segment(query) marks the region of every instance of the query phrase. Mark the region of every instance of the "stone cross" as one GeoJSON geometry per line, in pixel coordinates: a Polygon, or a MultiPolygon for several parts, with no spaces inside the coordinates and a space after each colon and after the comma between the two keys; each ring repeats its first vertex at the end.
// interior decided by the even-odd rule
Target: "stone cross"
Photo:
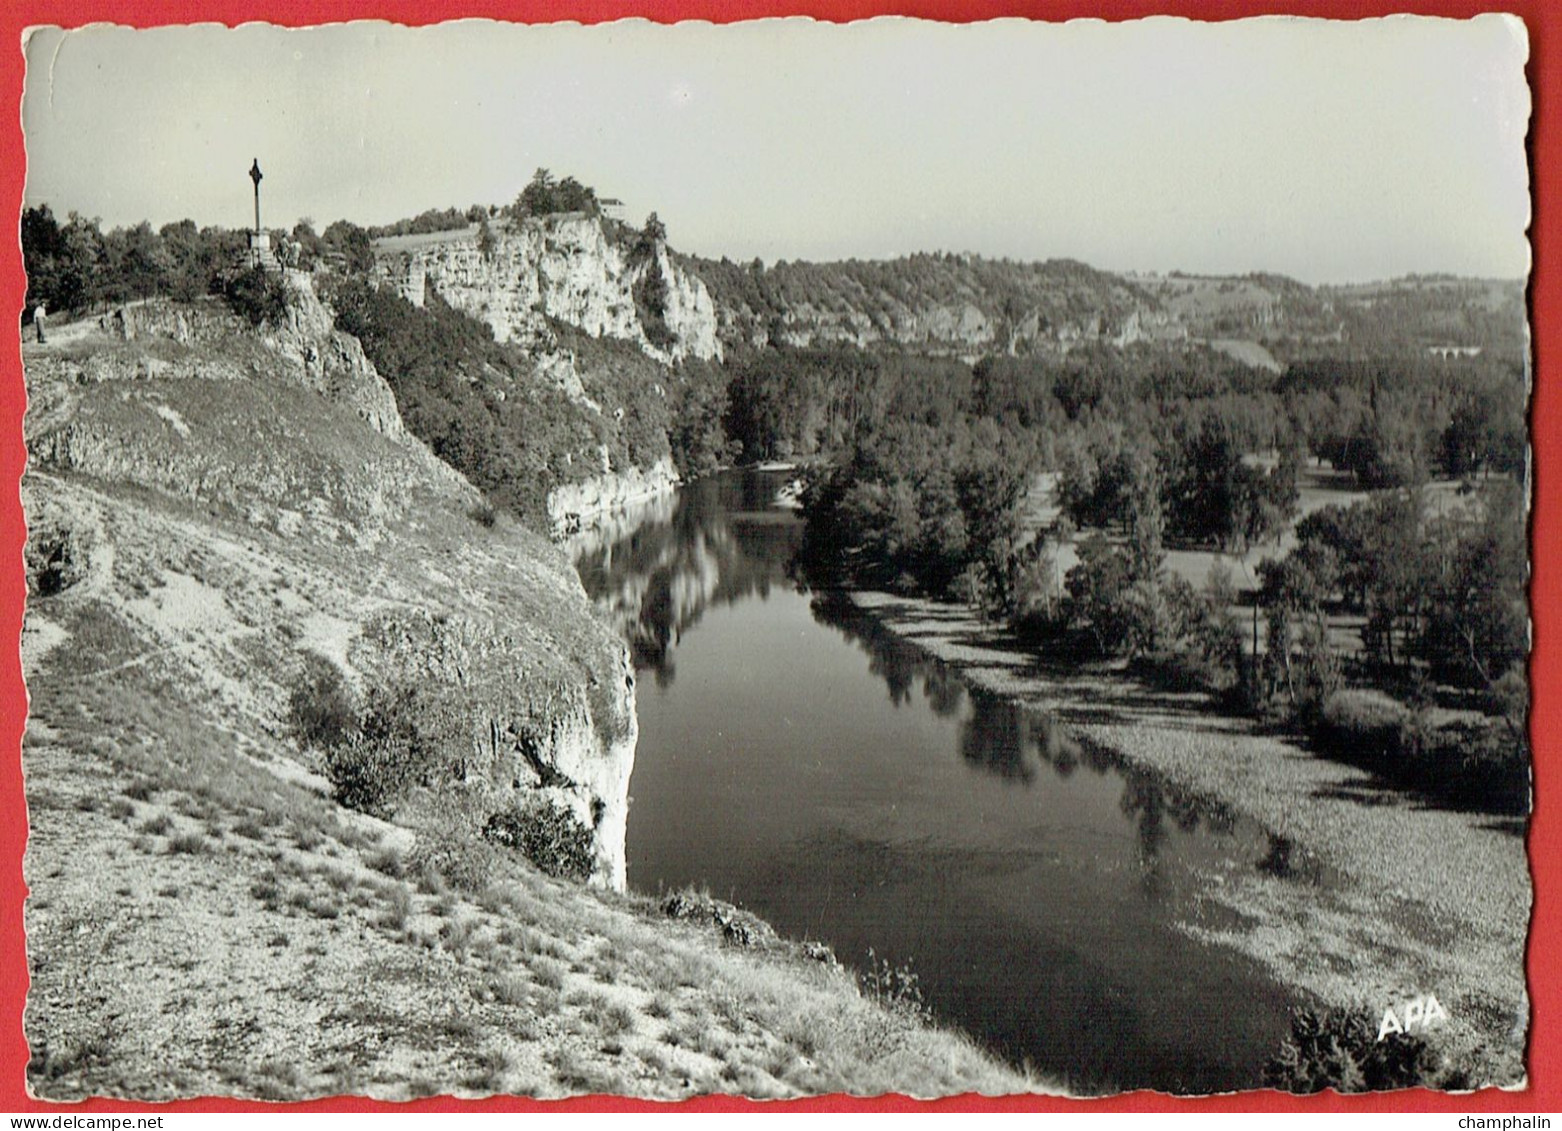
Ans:
{"type": "Polygon", "coordinates": [[[259,185],[263,177],[256,158],[248,175],[254,184],[255,204],[255,230],[258,234],[261,230],[259,196],[259,185]]]}

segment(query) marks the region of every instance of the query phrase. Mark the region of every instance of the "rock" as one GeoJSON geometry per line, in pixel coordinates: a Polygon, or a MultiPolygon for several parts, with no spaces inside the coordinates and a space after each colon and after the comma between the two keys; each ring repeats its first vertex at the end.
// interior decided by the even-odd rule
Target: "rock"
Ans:
{"type": "Polygon", "coordinates": [[[610,470],[601,475],[555,488],[548,497],[549,516],[555,533],[561,536],[571,535],[586,529],[605,516],[671,494],[678,484],[677,470],[669,457],[663,457],[647,470],[632,468],[617,472],[610,470]]]}
{"type": "Polygon", "coordinates": [[[431,288],[453,307],[488,324],[499,342],[548,339],[550,318],[569,323],[593,337],[614,337],[633,341],[649,355],[663,361],[721,357],[715,306],[703,282],[673,261],[662,244],[657,245],[654,262],[666,283],[664,320],[673,340],[664,346],[651,343],[636,305],[635,288],[650,269],[650,262],[633,263],[629,248],[609,236],[600,217],[576,213],[528,219],[517,229],[494,228],[492,252],[484,256],[473,228],[409,252],[382,255],[377,264],[378,276],[420,306],[431,288]]]}
{"type": "Polygon", "coordinates": [[[146,304],[126,318],[137,336],[64,356],[29,358],[26,373],[32,405],[24,426],[31,461],[22,494],[33,532],[26,563],[36,606],[62,625],[88,602],[170,672],[166,694],[218,720],[239,742],[284,754],[287,704],[306,650],[328,658],[360,692],[415,683],[458,714],[470,748],[459,789],[463,802],[497,812],[526,790],[545,791],[592,832],[592,882],[622,889],[628,785],[637,734],[632,673],[625,643],[596,616],[569,562],[548,541],[512,524],[482,525],[471,518],[481,493],[403,429],[388,387],[304,281],[296,281],[288,324],[258,332],[211,305],[146,304]],[[154,357],[168,365],[153,377],[143,363],[154,357]]]}

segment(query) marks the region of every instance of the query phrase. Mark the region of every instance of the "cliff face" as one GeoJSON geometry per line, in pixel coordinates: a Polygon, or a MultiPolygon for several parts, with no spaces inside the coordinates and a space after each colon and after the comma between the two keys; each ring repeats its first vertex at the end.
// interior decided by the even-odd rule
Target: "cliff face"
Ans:
{"type": "Polygon", "coordinates": [[[31,461],[23,492],[29,523],[30,638],[66,648],[95,648],[79,627],[85,620],[111,623],[135,644],[140,674],[156,673],[160,696],[209,711],[249,749],[284,773],[319,773],[320,753],[300,746],[289,729],[288,707],[308,654],[324,657],[359,696],[418,686],[454,712],[462,806],[473,822],[539,795],[571,814],[590,837],[593,881],[620,889],[624,882],[624,820],[636,732],[633,681],[624,644],[594,616],[573,570],[554,546],[508,522],[481,521],[479,492],[403,431],[390,391],[302,280],[288,325],[259,334],[216,307],[145,306],[27,352],[24,358],[31,405],[25,426],[31,461]]]}
{"type": "Polygon", "coordinates": [[[1024,264],[972,256],[916,255],[896,260],[823,263],[736,264],[693,258],[683,260],[687,268],[705,281],[715,299],[724,342],[754,345],[884,347],[971,358],[992,353],[1060,352],[1090,342],[1124,345],[1145,339],[1181,340],[1187,331],[1156,297],[1132,281],[1070,261],[1024,264]]]}
{"type": "Polygon", "coordinates": [[[679,483],[677,472],[670,458],[663,458],[648,469],[631,468],[620,472],[613,472],[556,488],[548,498],[549,515],[556,533],[569,536],[589,527],[606,517],[652,500],[669,496],[679,483]]]}
{"type": "Polygon", "coordinates": [[[496,224],[492,230],[493,245],[484,252],[476,228],[405,246],[394,240],[382,241],[378,265],[382,277],[418,306],[432,287],[452,306],[488,324],[500,342],[513,340],[528,344],[548,339],[548,318],[568,323],[595,337],[609,336],[632,341],[657,360],[676,361],[688,356],[707,358],[720,356],[715,306],[702,280],[677,265],[660,242],[649,257],[635,257],[629,248],[611,238],[599,218],[582,214],[564,214],[526,220],[515,230],[496,224]],[[660,315],[667,334],[652,340],[643,297],[637,301],[637,291],[654,271],[664,284],[660,315]]]}

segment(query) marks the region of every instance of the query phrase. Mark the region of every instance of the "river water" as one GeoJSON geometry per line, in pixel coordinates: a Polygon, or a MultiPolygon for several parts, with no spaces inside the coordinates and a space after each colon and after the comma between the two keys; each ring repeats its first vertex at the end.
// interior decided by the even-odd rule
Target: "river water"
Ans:
{"type": "Polygon", "coordinates": [[[825,941],[845,963],[864,968],[873,956],[915,970],[928,1006],[999,1054],[1083,1093],[1140,1087],[1196,1093],[1253,1087],[1287,1030],[1288,995],[1260,966],[1232,950],[1198,941],[1188,927],[1237,925],[1198,894],[1244,870],[1291,873],[1289,846],[1216,804],[1189,796],[1001,700],[975,693],[942,666],[857,614],[836,595],[804,592],[787,574],[801,523],[777,498],[785,475],[734,471],[704,480],[573,541],[576,564],[588,592],[630,642],[637,670],[640,731],[627,838],[629,885],[647,893],[695,885],[758,913],[786,936],[825,941]]]}

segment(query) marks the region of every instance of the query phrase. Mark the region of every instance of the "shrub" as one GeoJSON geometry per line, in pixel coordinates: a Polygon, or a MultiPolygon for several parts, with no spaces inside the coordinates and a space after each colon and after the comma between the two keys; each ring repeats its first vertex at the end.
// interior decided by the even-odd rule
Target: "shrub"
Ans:
{"type": "Polygon", "coordinates": [[[437,890],[443,882],[464,893],[478,893],[487,888],[492,881],[495,858],[493,847],[477,837],[446,829],[424,829],[412,854],[411,863],[414,870],[428,879],[427,887],[437,890]]]}
{"type": "Polygon", "coordinates": [[[535,795],[491,816],[483,828],[483,836],[494,842],[519,851],[546,873],[552,876],[582,881],[588,880],[593,870],[594,856],[592,832],[565,806],[551,798],[535,795]]]}
{"type": "Polygon", "coordinates": [[[333,785],[333,795],[338,803],[376,816],[387,817],[418,777],[418,762],[414,750],[405,743],[359,738],[347,744],[329,749],[326,756],[326,772],[333,785]]]}
{"type": "Polygon", "coordinates": [[[723,940],[732,945],[744,948],[773,948],[779,943],[774,929],[759,917],[732,904],[713,898],[709,894],[691,889],[684,889],[667,895],[662,901],[661,910],[667,917],[710,924],[720,930],[723,940]]]}
{"type": "Polygon", "coordinates": [[[296,739],[306,746],[329,750],[347,743],[358,730],[358,710],[352,691],[336,665],[318,653],[304,652],[303,657],[303,673],[290,694],[287,719],[289,729],[296,739]]]}
{"type": "Polygon", "coordinates": [[[1041,639],[1054,635],[1067,625],[1067,612],[1064,599],[1065,593],[1058,569],[1055,547],[1038,539],[1016,565],[1012,582],[1010,624],[1015,631],[1028,638],[1041,639]]]}
{"type": "Polygon", "coordinates": [[[400,851],[393,846],[385,846],[373,852],[364,860],[368,867],[382,874],[395,879],[405,879],[408,873],[407,862],[400,851]]]}
{"type": "Polygon", "coordinates": [[[122,791],[124,796],[136,801],[151,801],[154,791],[153,786],[145,780],[139,780],[126,786],[122,791]]]}
{"type": "Polygon", "coordinates": [[[1326,750],[1347,760],[1366,764],[1385,771],[1393,771],[1400,763],[1402,747],[1401,738],[1410,719],[1410,712],[1400,703],[1379,692],[1350,689],[1336,692],[1324,701],[1314,731],[1315,738],[1326,750]]]}
{"type": "Polygon", "coordinates": [[[198,833],[187,833],[171,838],[167,843],[167,853],[178,855],[197,855],[208,854],[211,850],[211,846],[205,837],[198,833]]]}
{"type": "Polygon", "coordinates": [[[1322,753],[1363,767],[1457,805],[1510,814],[1523,814],[1529,810],[1530,758],[1527,742],[1501,719],[1464,719],[1432,727],[1425,712],[1415,712],[1378,691],[1344,690],[1327,698],[1312,733],[1322,753]]]}
{"type": "Polygon", "coordinates": [[[460,758],[465,749],[464,721],[457,706],[440,697],[439,690],[420,683],[371,690],[356,734],[348,742],[326,749],[325,769],[339,803],[378,816],[388,816],[412,788],[457,775],[460,758]]]}
{"type": "Polygon", "coordinates": [[[482,499],[467,510],[467,516],[480,526],[486,529],[491,529],[495,526],[497,519],[497,514],[493,505],[486,499],[482,499]]]}
{"type": "Polygon", "coordinates": [[[1525,667],[1522,663],[1513,665],[1490,686],[1488,693],[1487,711],[1503,718],[1516,733],[1523,733],[1528,718],[1530,701],[1530,687],[1525,667]]]}
{"type": "Polygon", "coordinates": [[[280,277],[257,266],[237,273],[222,282],[222,297],[232,311],[257,327],[263,324],[280,325],[286,317],[290,302],[290,296],[286,285],[280,277]]]}
{"type": "Polygon", "coordinates": [[[1527,814],[1530,804],[1530,754],[1528,743],[1500,720],[1457,721],[1424,733],[1417,749],[1418,756],[1409,767],[1414,779],[1458,804],[1471,805],[1486,810],[1515,815],[1527,814]]]}
{"type": "Polygon", "coordinates": [[[1320,1012],[1303,1009],[1292,1014],[1291,1031],[1278,1054],[1265,1065],[1264,1078],[1266,1086],[1306,1095],[1331,1088],[1343,1093],[1374,1091],[1421,1086],[1439,1087],[1441,1071],[1437,1058],[1421,1037],[1392,1032],[1379,1041],[1374,1024],[1363,1012],[1330,1010],[1320,1012]]]}
{"type": "Polygon", "coordinates": [[[925,1024],[931,1024],[934,1018],[931,1008],[926,1004],[918,977],[909,964],[894,965],[887,959],[879,958],[871,947],[868,952],[868,969],[857,978],[864,995],[871,998],[892,1012],[925,1024]]]}

